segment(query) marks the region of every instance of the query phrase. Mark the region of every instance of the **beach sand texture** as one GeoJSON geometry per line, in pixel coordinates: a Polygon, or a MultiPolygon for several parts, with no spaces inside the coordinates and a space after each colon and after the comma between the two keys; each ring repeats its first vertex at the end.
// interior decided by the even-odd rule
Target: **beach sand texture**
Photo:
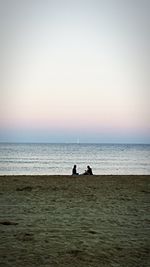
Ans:
{"type": "Polygon", "coordinates": [[[0,267],[28,267],[32,266],[37,267],[101,267],[146,267],[150,266],[149,247],[149,225],[150,219],[148,211],[150,191],[149,188],[150,180],[150,176],[108,176],[4,176],[0,176],[0,267]]]}

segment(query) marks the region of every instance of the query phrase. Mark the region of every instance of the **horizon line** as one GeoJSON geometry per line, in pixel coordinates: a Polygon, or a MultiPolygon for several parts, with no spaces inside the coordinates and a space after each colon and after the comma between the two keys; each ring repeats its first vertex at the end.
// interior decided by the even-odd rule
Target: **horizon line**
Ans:
{"type": "Polygon", "coordinates": [[[0,144],[67,144],[65,145],[70,144],[78,145],[82,144],[80,145],[85,144],[100,144],[105,145],[109,144],[110,145],[116,144],[120,145],[118,144],[123,145],[150,145],[150,143],[138,142],[140,143],[136,142],[135,143],[133,142],[78,142],[80,143],[74,142],[29,142],[31,141],[25,142],[26,141],[18,142],[17,141],[11,142],[4,142],[6,141],[2,142],[0,140],[0,144]]]}

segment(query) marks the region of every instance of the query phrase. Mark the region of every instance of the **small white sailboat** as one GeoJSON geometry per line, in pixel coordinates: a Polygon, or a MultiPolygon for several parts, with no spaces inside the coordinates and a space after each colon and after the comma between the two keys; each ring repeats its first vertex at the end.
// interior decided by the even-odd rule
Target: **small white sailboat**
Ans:
{"type": "Polygon", "coordinates": [[[76,143],[79,144],[80,144],[80,142],[79,138],[78,138],[76,143]]]}

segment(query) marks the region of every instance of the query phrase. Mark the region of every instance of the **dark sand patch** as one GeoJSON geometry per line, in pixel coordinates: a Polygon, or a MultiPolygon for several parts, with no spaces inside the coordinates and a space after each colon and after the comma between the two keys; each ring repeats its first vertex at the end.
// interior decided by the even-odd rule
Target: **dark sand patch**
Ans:
{"type": "Polygon", "coordinates": [[[7,225],[5,226],[12,225],[17,225],[18,223],[10,221],[0,221],[1,226],[2,225],[7,225]]]}

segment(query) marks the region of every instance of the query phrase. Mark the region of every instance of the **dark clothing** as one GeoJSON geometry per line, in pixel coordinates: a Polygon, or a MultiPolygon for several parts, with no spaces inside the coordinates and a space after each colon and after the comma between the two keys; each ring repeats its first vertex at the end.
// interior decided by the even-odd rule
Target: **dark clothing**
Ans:
{"type": "Polygon", "coordinates": [[[93,170],[89,167],[87,171],[89,175],[93,175],[92,171],[93,170]]]}
{"type": "Polygon", "coordinates": [[[74,166],[72,170],[72,175],[78,175],[77,171],[76,170],[76,166],[74,166]]]}
{"type": "Polygon", "coordinates": [[[83,175],[93,175],[92,170],[89,166],[88,166],[86,171],[85,171],[83,175]]]}

